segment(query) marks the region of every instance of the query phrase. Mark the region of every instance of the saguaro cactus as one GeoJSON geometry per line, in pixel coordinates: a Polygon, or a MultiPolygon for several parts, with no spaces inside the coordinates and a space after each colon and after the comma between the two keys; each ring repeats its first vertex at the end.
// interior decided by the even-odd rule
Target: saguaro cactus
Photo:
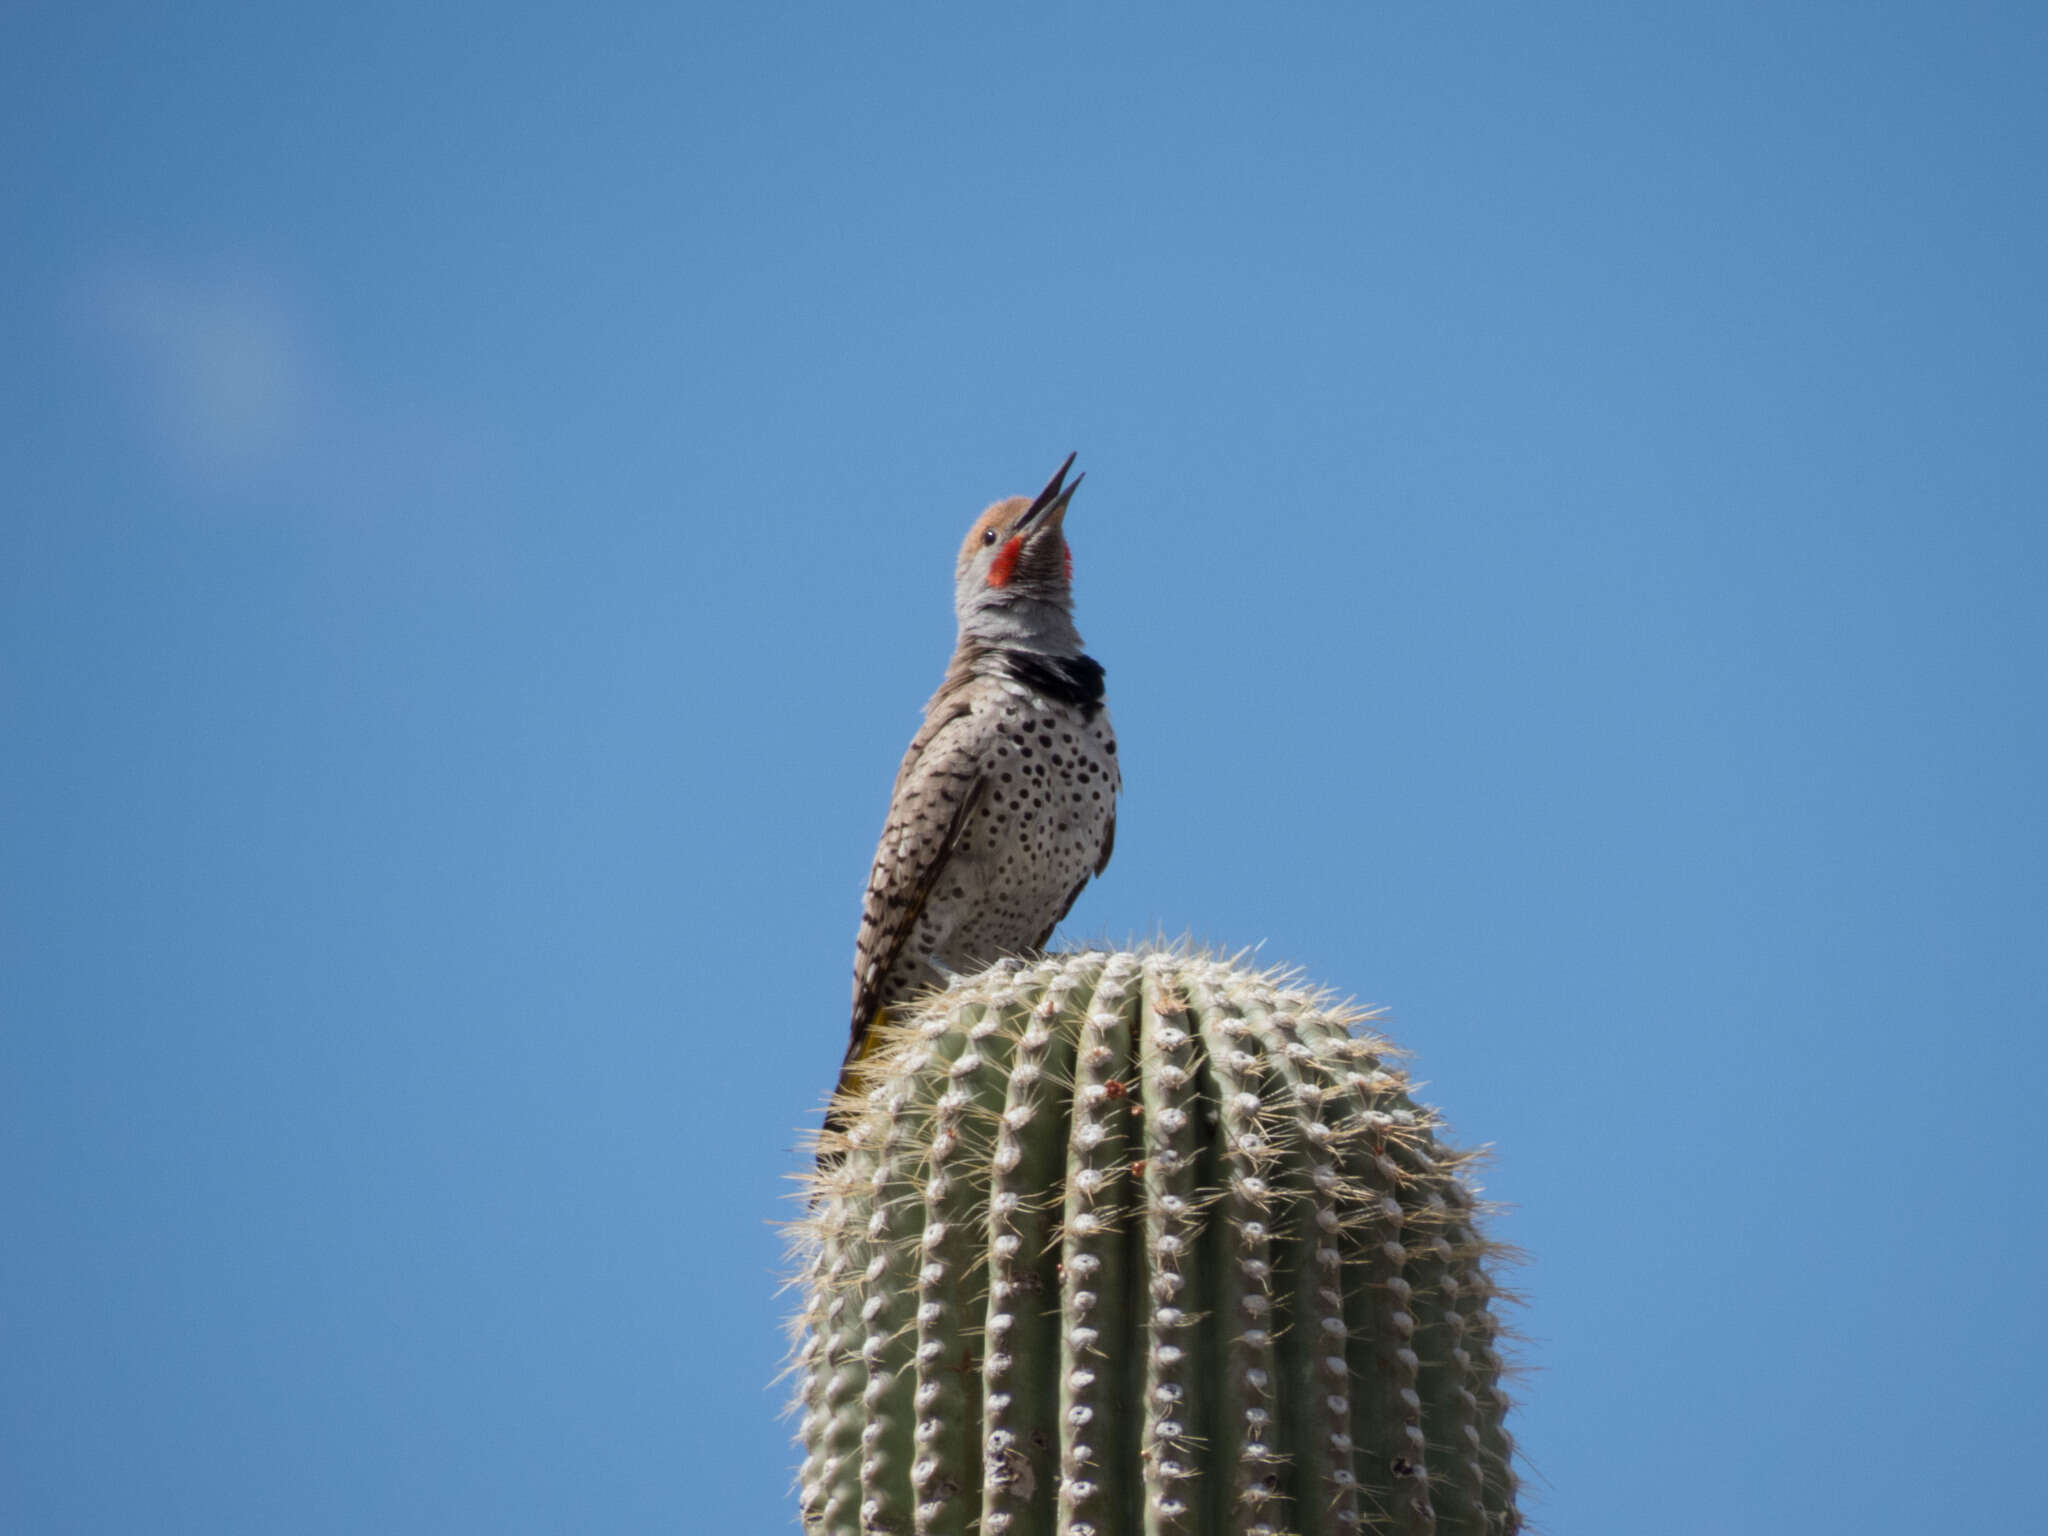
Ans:
{"type": "Polygon", "coordinates": [[[1090,1536],[1513,1532],[1519,1525],[1485,1241],[1458,1164],[1375,1040],[1353,1034],[1360,1016],[1273,977],[1189,954],[1087,953],[998,966],[955,986],[895,1025],[825,1158],[798,1234],[805,1300],[797,1322],[803,1518],[821,1536],[874,1532],[1090,1536]]]}

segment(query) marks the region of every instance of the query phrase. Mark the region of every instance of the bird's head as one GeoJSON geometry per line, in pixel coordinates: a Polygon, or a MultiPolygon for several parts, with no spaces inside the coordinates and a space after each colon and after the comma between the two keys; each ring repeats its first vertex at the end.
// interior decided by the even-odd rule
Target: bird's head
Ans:
{"type": "Polygon", "coordinates": [[[1065,481],[1075,457],[1071,454],[1036,498],[1013,497],[993,504],[974,522],[961,549],[956,571],[956,609],[961,633],[992,645],[1062,655],[1079,654],[1082,645],[1071,619],[1072,559],[1063,532],[1064,517],[1083,476],[1065,481]]]}

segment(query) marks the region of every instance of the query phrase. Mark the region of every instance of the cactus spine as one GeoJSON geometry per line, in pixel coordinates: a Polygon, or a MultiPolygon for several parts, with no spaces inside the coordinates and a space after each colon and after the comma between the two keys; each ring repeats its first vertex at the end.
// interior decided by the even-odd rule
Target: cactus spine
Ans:
{"type": "Polygon", "coordinates": [[[1502,1536],[1519,1528],[1486,1243],[1458,1165],[1375,1041],[1351,1033],[1360,1016],[1274,978],[1187,953],[1088,953],[1000,965],[956,985],[895,1025],[797,1224],[805,1299],[797,1322],[803,1518],[821,1536],[874,1532],[1003,1536],[1347,1536],[1364,1530],[1502,1536]]]}

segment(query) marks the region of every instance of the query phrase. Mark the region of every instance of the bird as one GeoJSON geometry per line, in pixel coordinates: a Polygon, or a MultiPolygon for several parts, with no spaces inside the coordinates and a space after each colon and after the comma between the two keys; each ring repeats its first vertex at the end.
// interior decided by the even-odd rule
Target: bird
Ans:
{"type": "Polygon", "coordinates": [[[967,533],[955,566],[956,645],[945,674],[902,760],[865,890],[855,951],[850,1030],[837,1096],[824,1117],[827,1134],[846,1129],[846,1105],[887,1010],[1007,955],[1041,950],[1089,881],[1107,868],[1113,851],[1121,773],[1105,694],[1103,665],[1087,654],[1073,620],[1072,559],[1063,528],[1082,476],[1066,479],[1076,456],[1071,453],[1037,496],[1001,499],[982,512],[967,533]]]}

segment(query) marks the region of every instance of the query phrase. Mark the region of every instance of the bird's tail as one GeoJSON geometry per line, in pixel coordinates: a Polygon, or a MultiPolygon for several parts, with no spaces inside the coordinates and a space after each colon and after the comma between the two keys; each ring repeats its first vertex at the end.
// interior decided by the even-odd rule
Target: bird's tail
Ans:
{"type": "Polygon", "coordinates": [[[836,1085],[825,1109],[817,1150],[817,1164],[820,1170],[834,1166],[843,1159],[845,1151],[844,1135],[857,1111],[859,1101],[866,1088],[864,1068],[869,1059],[878,1049],[889,1021],[888,1010],[885,1006],[877,1009],[864,1028],[858,1031],[844,1059],[836,1085]]]}

